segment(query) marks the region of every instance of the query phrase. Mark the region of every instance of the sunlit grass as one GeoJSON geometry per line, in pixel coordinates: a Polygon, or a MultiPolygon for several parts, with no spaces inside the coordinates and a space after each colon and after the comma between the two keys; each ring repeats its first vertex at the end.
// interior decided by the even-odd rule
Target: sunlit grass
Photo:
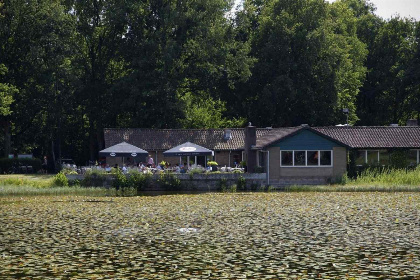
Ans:
{"type": "Polygon", "coordinates": [[[371,169],[367,169],[360,174],[357,178],[348,182],[351,185],[369,185],[392,186],[420,186],[420,167],[413,170],[399,169],[383,169],[381,170],[373,168],[371,169]]]}
{"type": "Polygon", "coordinates": [[[9,185],[0,185],[0,196],[6,197],[9,196],[56,196],[73,195],[96,196],[115,196],[116,194],[115,189],[110,189],[95,187],[62,187],[46,188],[42,188],[24,185],[23,186],[9,185]]]}
{"type": "Polygon", "coordinates": [[[0,175],[0,186],[29,186],[33,187],[42,188],[53,187],[54,175],[36,174],[14,174],[12,175],[0,175]]]}

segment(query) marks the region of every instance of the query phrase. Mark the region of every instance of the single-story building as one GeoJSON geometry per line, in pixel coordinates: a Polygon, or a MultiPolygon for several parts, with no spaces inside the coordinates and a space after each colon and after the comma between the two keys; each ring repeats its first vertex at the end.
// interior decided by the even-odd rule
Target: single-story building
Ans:
{"type": "MultiPolygon", "coordinates": [[[[271,184],[280,183],[285,180],[297,179],[296,183],[302,178],[312,178],[318,183],[334,180],[343,176],[348,168],[350,153],[356,165],[390,165],[391,154],[396,151],[405,151],[407,165],[419,165],[420,135],[420,127],[416,124],[408,126],[380,126],[368,127],[346,126],[310,127],[306,125],[295,127],[271,128],[258,128],[251,126],[244,128],[218,129],[105,129],[105,143],[108,147],[124,141],[148,151],[155,158],[155,162],[168,161],[172,164],[180,163],[178,158],[163,158],[163,152],[182,143],[189,141],[214,151],[214,156],[211,160],[217,161],[220,166],[233,166],[245,160],[249,173],[257,169],[267,173],[271,184]]],[[[203,158],[197,162],[203,165],[208,158],[203,158]]]]}

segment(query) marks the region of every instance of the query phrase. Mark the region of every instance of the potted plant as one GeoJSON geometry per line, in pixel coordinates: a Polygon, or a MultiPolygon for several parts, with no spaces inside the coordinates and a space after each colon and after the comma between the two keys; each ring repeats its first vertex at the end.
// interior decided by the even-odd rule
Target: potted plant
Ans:
{"type": "Polygon", "coordinates": [[[211,167],[211,171],[217,171],[218,169],[217,170],[218,163],[214,161],[209,161],[208,160],[207,165],[211,167]]]}

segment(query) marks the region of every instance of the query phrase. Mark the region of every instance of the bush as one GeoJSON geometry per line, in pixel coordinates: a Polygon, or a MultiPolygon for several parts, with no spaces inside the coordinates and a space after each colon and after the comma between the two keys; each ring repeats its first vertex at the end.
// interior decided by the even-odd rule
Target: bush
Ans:
{"type": "Polygon", "coordinates": [[[182,189],[181,181],[178,177],[173,174],[169,173],[162,173],[161,172],[160,177],[158,180],[158,184],[167,191],[178,191],[182,189]]]}
{"type": "Polygon", "coordinates": [[[236,184],[238,190],[241,191],[245,191],[246,189],[246,179],[242,176],[240,176],[237,181],[236,184]]]}
{"type": "Polygon", "coordinates": [[[40,159],[20,158],[22,159],[14,158],[10,158],[12,159],[6,158],[1,158],[0,161],[0,172],[2,173],[6,173],[14,167],[25,166],[32,166],[32,169],[34,173],[38,172],[40,169],[41,171],[42,163],[40,159]]]}
{"type": "Polygon", "coordinates": [[[390,161],[393,168],[395,168],[400,169],[405,168],[408,166],[407,157],[407,151],[405,150],[394,150],[390,155],[390,161]]]}
{"type": "Polygon", "coordinates": [[[64,173],[66,175],[74,175],[78,174],[74,169],[68,168],[64,168],[62,169],[61,169],[60,173],[64,173]]]}
{"type": "Polygon", "coordinates": [[[91,187],[102,187],[104,184],[106,180],[106,173],[102,171],[98,170],[92,170],[85,173],[85,176],[81,183],[82,186],[91,187]]]}
{"type": "Polygon", "coordinates": [[[115,187],[118,191],[120,188],[123,189],[128,186],[128,182],[127,178],[119,168],[113,168],[112,171],[113,177],[114,179],[112,183],[113,187],[115,187]]]}
{"type": "Polygon", "coordinates": [[[219,180],[218,187],[218,191],[222,192],[226,192],[228,189],[227,183],[227,179],[226,178],[222,178],[219,180]]]}
{"type": "Polygon", "coordinates": [[[67,178],[65,174],[61,172],[57,174],[56,174],[54,178],[54,185],[60,187],[65,187],[69,186],[69,183],[67,178]]]}
{"type": "Polygon", "coordinates": [[[143,190],[150,184],[151,174],[144,174],[139,172],[135,170],[131,171],[130,171],[128,175],[125,183],[125,187],[132,188],[139,192],[143,190]]]}

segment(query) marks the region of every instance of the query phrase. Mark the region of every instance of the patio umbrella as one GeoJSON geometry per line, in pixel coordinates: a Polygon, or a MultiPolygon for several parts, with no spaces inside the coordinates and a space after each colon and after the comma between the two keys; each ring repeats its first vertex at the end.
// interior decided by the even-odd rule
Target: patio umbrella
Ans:
{"type": "Polygon", "coordinates": [[[164,152],[163,153],[164,156],[169,157],[176,157],[187,156],[188,160],[188,167],[189,165],[189,157],[192,156],[206,156],[211,155],[211,156],[215,155],[213,151],[198,145],[190,142],[187,142],[172,148],[164,152]]]}
{"type": "Polygon", "coordinates": [[[113,146],[112,146],[100,151],[99,154],[100,156],[109,157],[142,157],[140,156],[146,157],[148,154],[148,152],[142,149],[130,144],[125,142],[122,142],[113,146]]]}

